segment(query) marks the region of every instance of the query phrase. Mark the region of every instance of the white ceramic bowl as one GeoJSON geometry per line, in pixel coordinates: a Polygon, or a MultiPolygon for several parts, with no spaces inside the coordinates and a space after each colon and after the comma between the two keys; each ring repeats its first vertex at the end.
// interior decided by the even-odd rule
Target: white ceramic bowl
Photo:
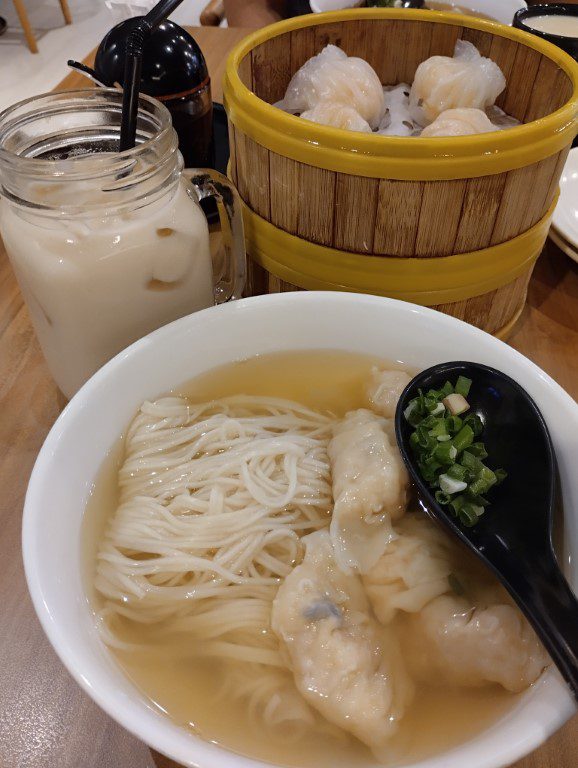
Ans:
{"type": "MultiPolygon", "coordinates": [[[[297,292],[260,297],[227,304],[183,318],[134,344],[101,369],[74,397],[50,432],[34,467],[26,499],[23,524],[24,561],[30,592],[44,630],[61,659],[78,683],[115,720],[149,745],[186,766],[208,768],[264,768],[264,764],[228,752],[176,726],[151,705],[123,675],[96,635],[82,583],[81,520],[90,489],[102,460],[144,399],[155,397],[216,366],[260,353],[305,349],[338,349],[378,355],[422,368],[446,360],[469,359],[495,366],[522,383],[538,403],[550,428],[559,461],[566,514],[566,540],[573,548],[573,572],[567,571],[575,587],[578,583],[578,476],[575,465],[578,448],[578,405],[550,378],[520,354],[494,338],[466,324],[431,310],[383,298],[340,293],[297,292]]],[[[497,768],[508,765],[539,745],[574,712],[572,699],[557,674],[551,671],[521,698],[512,712],[492,728],[462,746],[413,766],[421,768],[497,768]]]]}
{"type": "MultiPolygon", "coordinates": [[[[433,0],[438,3],[442,2],[481,13],[506,25],[512,25],[513,19],[516,12],[521,9],[527,8],[527,4],[522,0],[433,0]]],[[[310,5],[313,12],[318,13],[359,6],[363,4],[363,0],[310,0],[310,5]]]]}

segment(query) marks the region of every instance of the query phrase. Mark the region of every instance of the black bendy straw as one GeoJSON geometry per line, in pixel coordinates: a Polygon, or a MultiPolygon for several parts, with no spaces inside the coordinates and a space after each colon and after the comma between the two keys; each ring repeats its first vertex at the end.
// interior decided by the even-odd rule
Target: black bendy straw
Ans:
{"type": "Polygon", "coordinates": [[[142,61],[144,46],[151,32],[161,23],[180,5],[183,0],[160,0],[145,16],[141,18],[131,31],[127,39],[124,79],[120,143],[119,152],[135,147],[136,137],[136,130],[142,61]]]}

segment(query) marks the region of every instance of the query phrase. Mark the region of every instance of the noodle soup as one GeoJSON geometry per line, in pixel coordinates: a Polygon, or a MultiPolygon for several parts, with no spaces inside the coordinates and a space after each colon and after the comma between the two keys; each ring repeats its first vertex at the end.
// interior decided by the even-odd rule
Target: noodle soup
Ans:
{"type": "MultiPolygon", "coordinates": [[[[306,566],[315,537],[327,537],[332,515],[337,510],[338,436],[356,408],[387,438],[388,420],[373,411],[395,407],[384,395],[384,383],[375,388],[376,370],[396,367],[374,358],[337,352],[308,352],[262,356],[214,370],[155,403],[145,405],[103,467],[86,512],[84,529],[87,587],[101,634],[126,674],[151,701],[177,724],[233,751],[274,764],[311,767],[401,765],[446,751],[489,727],[514,705],[518,697],[504,686],[522,691],[544,667],[543,653],[500,587],[472,558],[420,517],[411,498],[394,525],[398,542],[384,531],[384,552],[377,566],[360,576],[340,574],[340,589],[347,592],[349,581],[370,597],[360,635],[354,625],[348,635],[361,645],[367,641],[366,626],[389,633],[387,641],[380,636],[379,653],[400,653],[396,665],[408,671],[395,696],[403,700],[402,715],[391,713],[391,737],[372,749],[340,722],[340,712],[326,712],[307,694],[283,626],[287,614],[282,599],[296,573],[306,566]],[[416,544],[444,559],[446,551],[465,593],[475,595],[471,616],[494,610],[493,621],[507,611],[510,624],[495,629],[522,633],[514,638],[507,669],[493,669],[483,683],[464,661],[463,680],[448,683],[430,639],[417,624],[438,600],[456,600],[458,621],[463,600],[447,584],[417,611],[413,589],[398,595],[395,610],[389,592],[384,604],[382,560],[403,543],[416,543],[416,533],[424,529],[424,541],[416,544]],[[513,684],[510,667],[526,653],[528,661],[513,684]],[[432,657],[432,670],[418,670],[424,655],[432,657]]],[[[340,616],[330,635],[335,639],[353,615],[344,604],[332,605],[325,600],[305,609],[305,631],[319,629],[337,611],[340,616]]],[[[376,669],[366,670],[357,659],[354,673],[373,683],[376,669]]],[[[377,684],[396,685],[394,679],[382,674],[377,684]]],[[[314,668],[327,664],[327,654],[321,654],[314,668]]],[[[431,590],[430,582],[412,586],[431,590]]]]}

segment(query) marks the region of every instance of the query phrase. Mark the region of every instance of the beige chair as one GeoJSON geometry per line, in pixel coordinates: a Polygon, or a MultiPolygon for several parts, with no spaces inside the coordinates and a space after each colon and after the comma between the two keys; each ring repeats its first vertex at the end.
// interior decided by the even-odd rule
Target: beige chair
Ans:
{"type": "MultiPolygon", "coordinates": [[[[35,35],[32,29],[24,3],[24,0],[13,0],[17,12],[23,29],[29,49],[33,53],[37,53],[38,49],[35,35]]],[[[67,0],[59,0],[61,8],[66,24],[72,24],[72,19],[67,0]]]]}

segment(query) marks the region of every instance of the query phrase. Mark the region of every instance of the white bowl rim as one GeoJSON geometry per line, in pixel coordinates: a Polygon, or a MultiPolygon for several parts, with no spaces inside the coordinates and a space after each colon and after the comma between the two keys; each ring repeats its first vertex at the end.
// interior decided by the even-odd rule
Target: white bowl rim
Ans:
{"type": "MultiPolygon", "coordinates": [[[[177,320],[142,338],[117,355],[92,376],[66,406],[49,432],[36,460],[30,479],[25,499],[22,526],[22,547],[25,575],[35,610],[44,631],[60,660],[78,685],[114,720],[138,739],[162,754],[192,768],[222,768],[222,761],[228,758],[238,768],[271,768],[272,764],[238,754],[218,745],[219,758],[215,760],[205,752],[202,763],[184,754],[175,756],[167,735],[143,733],[138,718],[114,698],[112,691],[100,689],[97,680],[74,664],[75,645],[70,639],[71,633],[53,622],[44,588],[37,576],[33,555],[34,518],[42,505],[39,488],[47,471],[53,451],[75,417],[103,381],[114,375],[116,369],[130,364],[131,359],[152,342],[169,340],[175,329],[185,325],[203,323],[208,314],[234,314],[252,306],[284,304],[294,304],[296,309],[308,303],[334,305],[344,310],[354,302],[362,306],[390,304],[402,311],[414,312],[443,326],[459,326],[474,339],[480,339],[497,348],[507,347],[512,358],[523,368],[542,379],[570,407],[578,410],[578,405],[569,394],[546,373],[521,353],[492,336],[460,320],[428,308],[378,296],[340,292],[306,291],[265,295],[238,300],[203,310],[177,320]]],[[[574,714],[576,707],[569,693],[559,697],[557,710],[548,709],[546,720],[540,722],[541,729],[528,730],[521,739],[493,754],[467,760],[468,768],[503,768],[524,757],[538,747],[574,714]]],[[[406,768],[446,768],[446,759],[465,750],[470,742],[465,743],[432,758],[410,764],[406,768]]],[[[203,738],[196,737],[199,752],[203,752],[202,745],[210,746],[203,738]]],[[[452,767],[463,764],[452,761],[452,767]]]]}

